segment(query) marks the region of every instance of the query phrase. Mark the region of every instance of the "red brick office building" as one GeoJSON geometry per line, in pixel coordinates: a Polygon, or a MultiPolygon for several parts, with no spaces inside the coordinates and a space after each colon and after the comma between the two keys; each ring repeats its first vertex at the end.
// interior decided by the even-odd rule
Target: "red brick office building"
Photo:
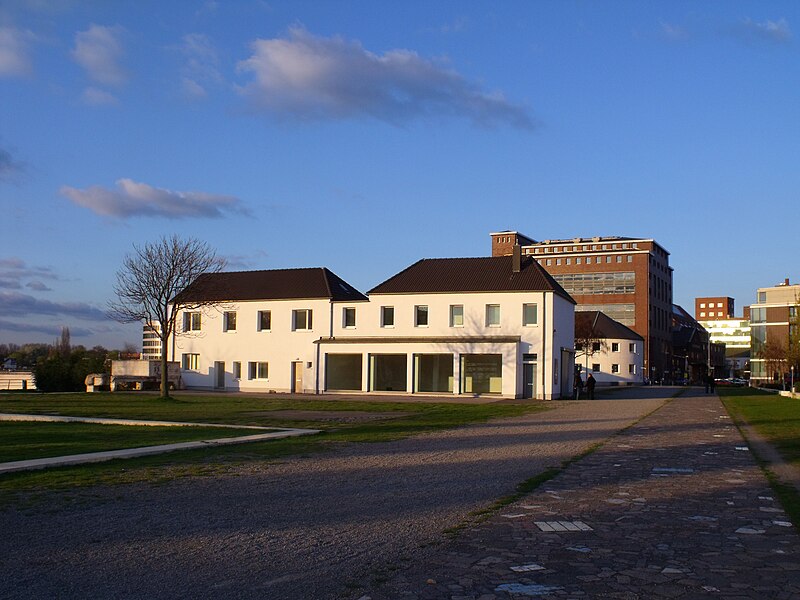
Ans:
{"type": "Polygon", "coordinates": [[[726,320],[733,319],[735,314],[734,299],[730,297],[702,297],[695,299],[695,313],[694,318],[698,321],[726,320]]]}
{"type": "Polygon", "coordinates": [[[669,253],[652,239],[619,237],[598,237],[537,241],[515,231],[491,232],[492,256],[511,255],[515,244],[520,245],[522,254],[533,256],[561,285],[578,303],[576,310],[598,310],[627,326],[644,338],[644,371],[651,380],[669,379],[672,375],[672,312],[673,270],[669,265],[669,253]]]}

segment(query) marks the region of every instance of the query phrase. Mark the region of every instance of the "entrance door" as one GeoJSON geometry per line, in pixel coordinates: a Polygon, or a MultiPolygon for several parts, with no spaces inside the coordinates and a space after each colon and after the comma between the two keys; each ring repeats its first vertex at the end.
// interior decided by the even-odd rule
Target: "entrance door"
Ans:
{"type": "Polygon", "coordinates": [[[215,361],[214,365],[215,373],[215,381],[214,385],[215,389],[225,389],[225,363],[221,361],[215,361]]]}
{"type": "Polygon", "coordinates": [[[528,399],[535,398],[536,386],[536,363],[523,363],[523,397],[528,399]]]}
{"type": "Polygon", "coordinates": [[[302,393],[303,389],[303,364],[301,361],[292,362],[292,393],[302,393]]]}

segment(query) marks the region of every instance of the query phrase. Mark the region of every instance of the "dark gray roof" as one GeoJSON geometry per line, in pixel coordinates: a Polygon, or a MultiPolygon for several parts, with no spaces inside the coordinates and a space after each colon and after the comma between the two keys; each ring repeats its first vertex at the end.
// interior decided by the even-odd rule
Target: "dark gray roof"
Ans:
{"type": "Polygon", "coordinates": [[[607,315],[599,311],[579,311],[575,313],[575,328],[578,332],[588,324],[596,337],[600,339],[622,339],[645,340],[642,336],[637,333],[623,324],[611,318],[607,315]]]}
{"type": "Polygon", "coordinates": [[[367,297],[326,268],[300,268],[289,269],[231,272],[224,272],[201,275],[182,292],[175,297],[174,302],[269,300],[325,298],[337,301],[366,301],[367,297]]]}
{"type": "Polygon", "coordinates": [[[575,300],[531,257],[521,257],[521,267],[519,272],[512,272],[513,256],[493,257],[422,259],[370,290],[367,294],[485,292],[551,291],[575,304],[575,300]]]}

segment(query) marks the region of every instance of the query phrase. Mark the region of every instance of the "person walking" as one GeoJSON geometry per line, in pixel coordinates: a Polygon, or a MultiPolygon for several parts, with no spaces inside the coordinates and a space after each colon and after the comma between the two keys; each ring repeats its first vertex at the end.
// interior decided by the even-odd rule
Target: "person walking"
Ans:
{"type": "Polygon", "coordinates": [[[587,395],[589,400],[594,400],[594,393],[596,382],[595,378],[593,376],[590,372],[587,377],[586,385],[587,391],[587,395]]]}
{"type": "Polygon", "coordinates": [[[581,377],[580,372],[576,370],[575,374],[574,389],[574,399],[579,400],[581,395],[582,390],[584,383],[581,377]]]}

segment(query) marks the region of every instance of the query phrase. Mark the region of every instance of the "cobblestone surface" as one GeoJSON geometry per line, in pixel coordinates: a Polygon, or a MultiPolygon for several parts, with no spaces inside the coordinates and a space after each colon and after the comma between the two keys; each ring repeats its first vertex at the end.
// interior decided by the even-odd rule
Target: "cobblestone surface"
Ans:
{"type": "Polygon", "coordinates": [[[57,494],[46,495],[32,507],[0,510],[0,598],[295,598],[299,599],[358,598],[362,587],[393,566],[425,559],[443,538],[442,532],[515,489],[519,483],[601,441],[660,405],[674,390],[650,388],[641,393],[627,392],[631,399],[555,403],[554,410],[380,444],[349,444],[332,452],[232,468],[228,474],[175,480],[161,485],[132,485],[93,488],[70,493],[68,501],[57,494]]]}
{"type": "Polygon", "coordinates": [[[559,476],[479,526],[465,531],[421,566],[412,566],[365,595],[373,599],[444,599],[569,598],[636,599],[699,598],[780,600],[800,597],[800,537],[788,521],[746,445],[716,396],[694,395],[675,399],[589,456],[565,469],[559,476]]]}

